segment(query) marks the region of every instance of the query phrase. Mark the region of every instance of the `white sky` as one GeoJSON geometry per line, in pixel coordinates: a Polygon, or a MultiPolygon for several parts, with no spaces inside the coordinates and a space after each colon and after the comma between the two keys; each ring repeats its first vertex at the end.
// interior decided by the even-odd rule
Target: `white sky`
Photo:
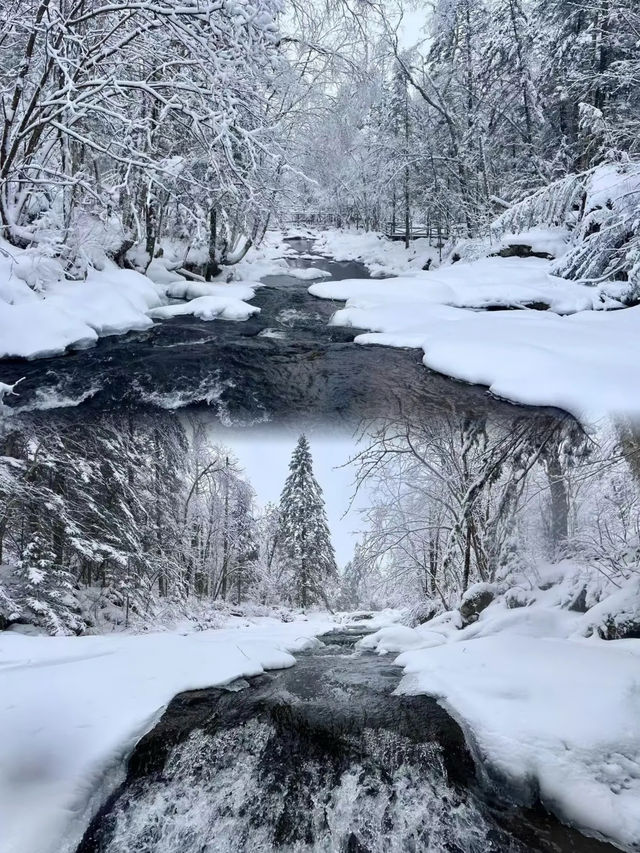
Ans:
{"type": "MultiPolygon", "coordinates": [[[[349,431],[329,430],[325,428],[321,431],[311,429],[305,430],[312,451],[314,474],[323,490],[330,529],[338,565],[341,567],[351,558],[358,530],[363,530],[364,526],[357,509],[364,506],[366,502],[364,495],[360,496],[352,509],[348,512],[350,499],[354,490],[353,483],[355,471],[353,466],[341,467],[355,452],[354,440],[349,431]]],[[[227,431],[213,432],[215,440],[228,447],[236,456],[256,492],[258,503],[263,506],[270,501],[277,504],[288,472],[289,461],[299,435],[299,429],[293,426],[289,428],[262,426],[244,430],[231,435],[227,431]]]]}
{"type": "Polygon", "coordinates": [[[424,33],[421,31],[427,19],[427,11],[425,8],[416,10],[405,10],[400,35],[400,45],[404,48],[411,48],[425,37],[424,33]]]}

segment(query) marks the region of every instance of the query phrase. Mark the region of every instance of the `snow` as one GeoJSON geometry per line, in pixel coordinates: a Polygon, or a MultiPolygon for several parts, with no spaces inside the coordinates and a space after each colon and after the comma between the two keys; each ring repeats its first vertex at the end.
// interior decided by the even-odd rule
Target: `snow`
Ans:
{"type": "Polygon", "coordinates": [[[505,258],[491,257],[383,281],[352,280],[312,284],[309,293],[322,298],[346,301],[346,307],[336,312],[331,323],[372,330],[356,337],[356,343],[423,348],[425,366],[463,381],[486,385],[496,395],[518,403],[561,407],[587,424],[607,415],[640,415],[640,398],[628,392],[640,382],[640,306],[617,310],[596,310],[615,306],[615,284],[592,287],[550,276],[548,261],[536,258],[505,258]],[[524,308],[534,302],[550,306],[547,312],[524,308]],[[514,307],[523,310],[481,311],[489,306],[514,307]]]}
{"type": "Polygon", "coordinates": [[[570,237],[570,233],[566,228],[557,227],[553,228],[536,228],[521,232],[517,234],[509,233],[503,234],[500,239],[500,249],[516,245],[522,245],[529,246],[534,253],[547,254],[554,258],[565,253],[570,237]]]}
{"type": "Polygon", "coordinates": [[[167,266],[163,263],[161,258],[154,258],[147,266],[144,274],[156,284],[165,285],[169,285],[177,281],[184,280],[184,276],[167,268],[167,266]]]}
{"type": "Polygon", "coordinates": [[[579,629],[586,637],[596,632],[604,626],[613,626],[622,625],[626,622],[640,622],[640,577],[626,584],[590,608],[580,621],[579,629]]]}
{"type": "Polygon", "coordinates": [[[269,275],[289,275],[292,269],[287,262],[287,258],[296,258],[300,256],[287,242],[284,233],[278,230],[269,230],[259,246],[253,246],[248,252],[244,259],[237,264],[227,268],[228,274],[239,280],[249,279],[256,280],[262,280],[269,275]]]}
{"type": "Polygon", "coordinates": [[[189,281],[178,283],[174,283],[165,289],[165,293],[169,298],[190,300],[205,296],[215,296],[223,298],[230,297],[237,300],[248,301],[254,297],[256,289],[262,286],[258,281],[245,282],[235,282],[225,284],[189,281]]]}
{"type": "Polygon", "coordinates": [[[611,643],[518,636],[509,633],[404,653],[396,660],[406,671],[398,693],[427,693],[437,697],[467,728],[479,758],[489,763],[493,775],[506,781],[521,796],[532,795],[536,788],[545,807],[582,830],[614,840],[628,850],[640,843],[640,642],[637,648],[611,643]]]}
{"type": "Polygon", "coordinates": [[[344,613],[337,613],[335,618],[343,627],[353,629],[361,629],[367,631],[375,631],[392,626],[403,618],[406,613],[402,610],[391,608],[387,608],[377,611],[352,611],[344,613]]]}
{"type": "Polygon", "coordinates": [[[7,264],[0,262],[0,279],[7,273],[0,296],[0,357],[37,357],[62,353],[69,347],[82,347],[92,344],[101,336],[145,329],[153,324],[146,312],[160,304],[160,298],[153,282],[138,273],[128,270],[121,270],[109,263],[103,271],[92,270],[85,282],[55,281],[47,283],[46,292],[37,294],[29,288],[28,284],[6,271],[7,264]]]}
{"type": "Polygon", "coordinates": [[[418,634],[415,630],[402,625],[396,625],[380,628],[377,632],[362,639],[357,645],[361,649],[375,651],[379,654],[384,654],[405,651],[410,648],[423,648],[427,639],[422,633],[418,634]]]}
{"type": "Polygon", "coordinates": [[[0,699],[0,794],[0,853],[64,853],[74,851],[92,814],[122,777],[125,760],[139,738],[154,725],[173,696],[182,691],[225,684],[235,679],[257,675],[270,668],[290,667],[295,661],[290,652],[312,647],[315,637],[336,627],[328,618],[319,614],[287,624],[272,618],[257,619],[251,627],[219,629],[186,634],[168,633],[62,638],[26,636],[10,632],[0,633],[0,670],[3,678],[0,699]]]}
{"type": "Polygon", "coordinates": [[[286,274],[289,276],[302,280],[309,280],[320,279],[326,277],[331,277],[331,273],[325,270],[309,267],[288,267],[286,274]]]}
{"type": "Polygon", "coordinates": [[[429,262],[434,263],[439,251],[433,247],[425,237],[412,241],[408,251],[402,241],[391,241],[378,232],[366,232],[354,229],[330,229],[322,232],[309,232],[308,236],[315,240],[313,250],[338,261],[360,261],[366,266],[372,276],[401,275],[421,270],[429,262]]]}
{"type": "Polygon", "coordinates": [[[567,609],[577,581],[581,585],[594,573],[568,560],[560,564],[539,567],[537,586],[526,591],[526,584],[518,584],[522,606],[509,605],[510,589],[480,613],[478,621],[463,629],[458,610],[444,613],[413,630],[399,625],[386,627],[360,641],[359,647],[383,654],[401,652],[394,662],[405,669],[396,693],[433,695],[460,722],[486,784],[499,786],[518,802],[532,803],[537,796],[549,811],[588,834],[610,840],[626,851],[640,847],[640,639],[600,640],[592,629],[611,613],[633,613],[637,618],[640,582],[632,580],[583,613],[567,609]]]}
{"type": "Polygon", "coordinates": [[[93,345],[100,337],[150,328],[155,320],[189,313],[207,321],[216,317],[243,321],[260,310],[248,303],[260,283],[254,281],[244,281],[228,284],[191,282],[168,270],[158,259],[149,266],[150,276],[120,268],[110,261],[105,261],[101,270],[90,268],[85,281],[68,281],[54,261],[0,242],[0,358],[11,357],[35,358],[61,354],[70,348],[81,348],[93,345]],[[181,304],[165,304],[168,300],[177,298],[191,301],[181,304]]]}
{"type": "Polygon", "coordinates": [[[4,404],[4,398],[7,396],[19,396],[15,390],[15,389],[20,382],[24,380],[21,379],[11,384],[0,382],[0,412],[6,408],[4,404]]]}
{"type": "Polygon", "coordinates": [[[254,297],[256,289],[261,286],[259,282],[234,282],[225,284],[184,281],[167,286],[164,291],[167,298],[189,300],[179,304],[162,305],[148,312],[150,317],[157,319],[165,319],[176,316],[193,315],[203,320],[211,320],[219,317],[223,319],[241,321],[261,311],[259,307],[251,305],[246,302],[254,297]]]}
{"type": "Polygon", "coordinates": [[[496,591],[496,585],[488,582],[477,582],[468,587],[462,597],[461,604],[462,604],[484,593],[489,593],[494,594],[496,591]]]}
{"type": "Polygon", "coordinates": [[[176,316],[193,315],[203,320],[211,320],[217,317],[228,320],[245,320],[254,314],[259,313],[260,308],[250,305],[239,299],[220,296],[209,295],[201,296],[184,303],[161,306],[150,311],[149,316],[155,319],[165,319],[176,316]]]}

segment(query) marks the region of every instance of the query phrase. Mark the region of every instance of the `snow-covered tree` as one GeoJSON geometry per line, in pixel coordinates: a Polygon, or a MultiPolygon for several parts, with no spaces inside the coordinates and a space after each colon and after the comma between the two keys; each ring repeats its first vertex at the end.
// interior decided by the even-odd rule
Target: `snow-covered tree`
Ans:
{"type": "Polygon", "coordinates": [[[54,554],[41,534],[34,532],[30,537],[15,571],[15,578],[21,591],[22,603],[22,611],[18,615],[26,621],[34,620],[42,624],[51,635],[62,635],[81,632],[86,626],[79,612],[78,604],[73,595],[73,585],[71,575],[56,563],[54,554]]]}
{"type": "Polygon", "coordinates": [[[61,256],[70,271],[79,274],[87,263],[100,263],[106,252],[120,260],[135,243],[150,262],[166,233],[199,241],[213,265],[232,256],[241,238],[250,239],[255,225],[269,205],[270,172],[281,153],[265,117],[279,58],[276,17],[280,4],[267,0],[217,3],[185,2],[106,3],[96,0],[75,4],[57,0],[11,0],[0,11],[0,39],[4,53],[0,65],[0,221],[5,237],[17,245],[40,245],[61,256]]]}
{"type": "Polygon", "coordinates": [[[286,481],[280,498],[279,529],[279,547],[286,560],[294,593],[292,597],[297,605],[304,608],[313,603],[328,602],[328,593],[337,576],[337,568],[326,515],[322,490],[313,473],[312,458],[309,443],[305,435],[301,435],[293,452],[286,481]]]}
{"type": "Polygon", "coordinates": [[[534,468],[545,480],[543,493],[551,498],[544,502],[546,541],[537,543],[539,552],[551,555],[568,537],[568,488],[566,477],[567,444],[578,443],[568,424],[543,417],[491,422],[456,415],[427,422],[406,417],[380,422],[371,430],[369,441],[357,457],[361,478],[368,482],[372,498],[365,515],[370,525],[362,546],[372,564],[382,565],[389,599],[411,604],[424,599],[435,600],[446,609],[474,582],[493,582],[509,570],[518,534],[519,514],[534,468]]]}
{"type": "Polygon", "coordinates": [[[370,584],[372,573],[372,563],[362,545],[359,541],[355,546],[353,555],[340,573],[340,590],[338,603],[341,610],[355,610],[363,606],[370,606],[372,598],[370,584]]]}
{"type": "Polygon", "coordinates": [[[192,598],[212,600],[229,596],[243,597],[252,591],[257,536],[252,491],[229,450],[212,443],[206,430],[188,429],[174,417],[139,413],[70,420],[13,419],[1,437],[0,500],[0,621],[31,621],[50,630],[79,630],[103,619],[123,623],[132,618],[149,619],[157,609],[181,604],[192,598]],[[83,606],[82,620],[74,620],[77,607],[83,606]]]}

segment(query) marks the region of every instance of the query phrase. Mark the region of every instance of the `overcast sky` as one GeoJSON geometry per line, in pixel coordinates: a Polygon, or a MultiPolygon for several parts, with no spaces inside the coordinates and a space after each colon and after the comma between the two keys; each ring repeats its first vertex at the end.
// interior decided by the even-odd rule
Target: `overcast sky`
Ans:
{"type": "MultiPolygon", "coordinates": [[[[355,452],[354,440],[349,432],[334,430],[311,430],[305,431],[310,443],[314,466],[314,473],[323,490],[332,539],[338,564],[341,568],[351,557],[357,536],[356,531],[364,528],[357,509],[365,504],[364,496],[359,498],[354,508],[347,512],[353,490],[354,466],[341,467],[355,452]]],[[[259,504],[263,506],[269,502],[278,503],[288,471],[289,462],[299,434],[298,429],[262,426],[232,433],[226,431],[214,432],[215,440],[230,448],[239,460],[256,492],[259,504]]]]}
{"type": "Polygon", "coordinates": [[[424,39],[425,35],[422,31],[427,19],[427,11],[423,9],[405,10],[400,33],[400,46],[406,49],[414,46],[424,39]]]}

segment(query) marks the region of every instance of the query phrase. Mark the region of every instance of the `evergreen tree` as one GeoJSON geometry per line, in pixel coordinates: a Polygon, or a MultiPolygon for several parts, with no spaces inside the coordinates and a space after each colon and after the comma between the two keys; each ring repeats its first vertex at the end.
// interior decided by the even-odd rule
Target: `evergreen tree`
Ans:
{"type": "Polygon", "coordinates": [[[86,627],[77,612],[77,603],[74,598],[72,579],[69,573],[55,563],[55,555],[41,535],[35,532],[24,550],[24,554],[16,570],[17,579],[22,583],[24,598],[24,606],[28,616],[44,625],[51,634],[60,635],[79,633],[86,627]]]}
{"type": "Polygon", "coordinates": [[[232,580],[235,587],[235,596],[237,605],[241,603],[248,587],[252,582],[258,551],[256,540],[256,523],[253,513],[253,499],[254,495],[250,485],[243,481],[239,481],[236,485],[233,507],[231,511],[230,528],[230,537],[233,550],[232,561],[232,580]]]}
{"type": "Polygon", "coordinates": [[[290,472],[283,489],[280,502],[279,543],[290,572],[294,593],[293,597],[297,605],[305,607],[319,600],[327,602],[326,588],[328,582],[335,580],[337,572],[333,547],[331,543],[321,487],[314,477],[309,443],[305,436],[301,435],[292,456],[289,468],[290,472]]]}
{"type": "Polygon", "coordinates": [[[369,562],[360,543],[356,543],[352,559],[347,563],[342,572],[340,582],[340,596],[339,605],[342,610],[355,610],[361,607],[366,592],[364,588],[370,567],[369,562]]]}

